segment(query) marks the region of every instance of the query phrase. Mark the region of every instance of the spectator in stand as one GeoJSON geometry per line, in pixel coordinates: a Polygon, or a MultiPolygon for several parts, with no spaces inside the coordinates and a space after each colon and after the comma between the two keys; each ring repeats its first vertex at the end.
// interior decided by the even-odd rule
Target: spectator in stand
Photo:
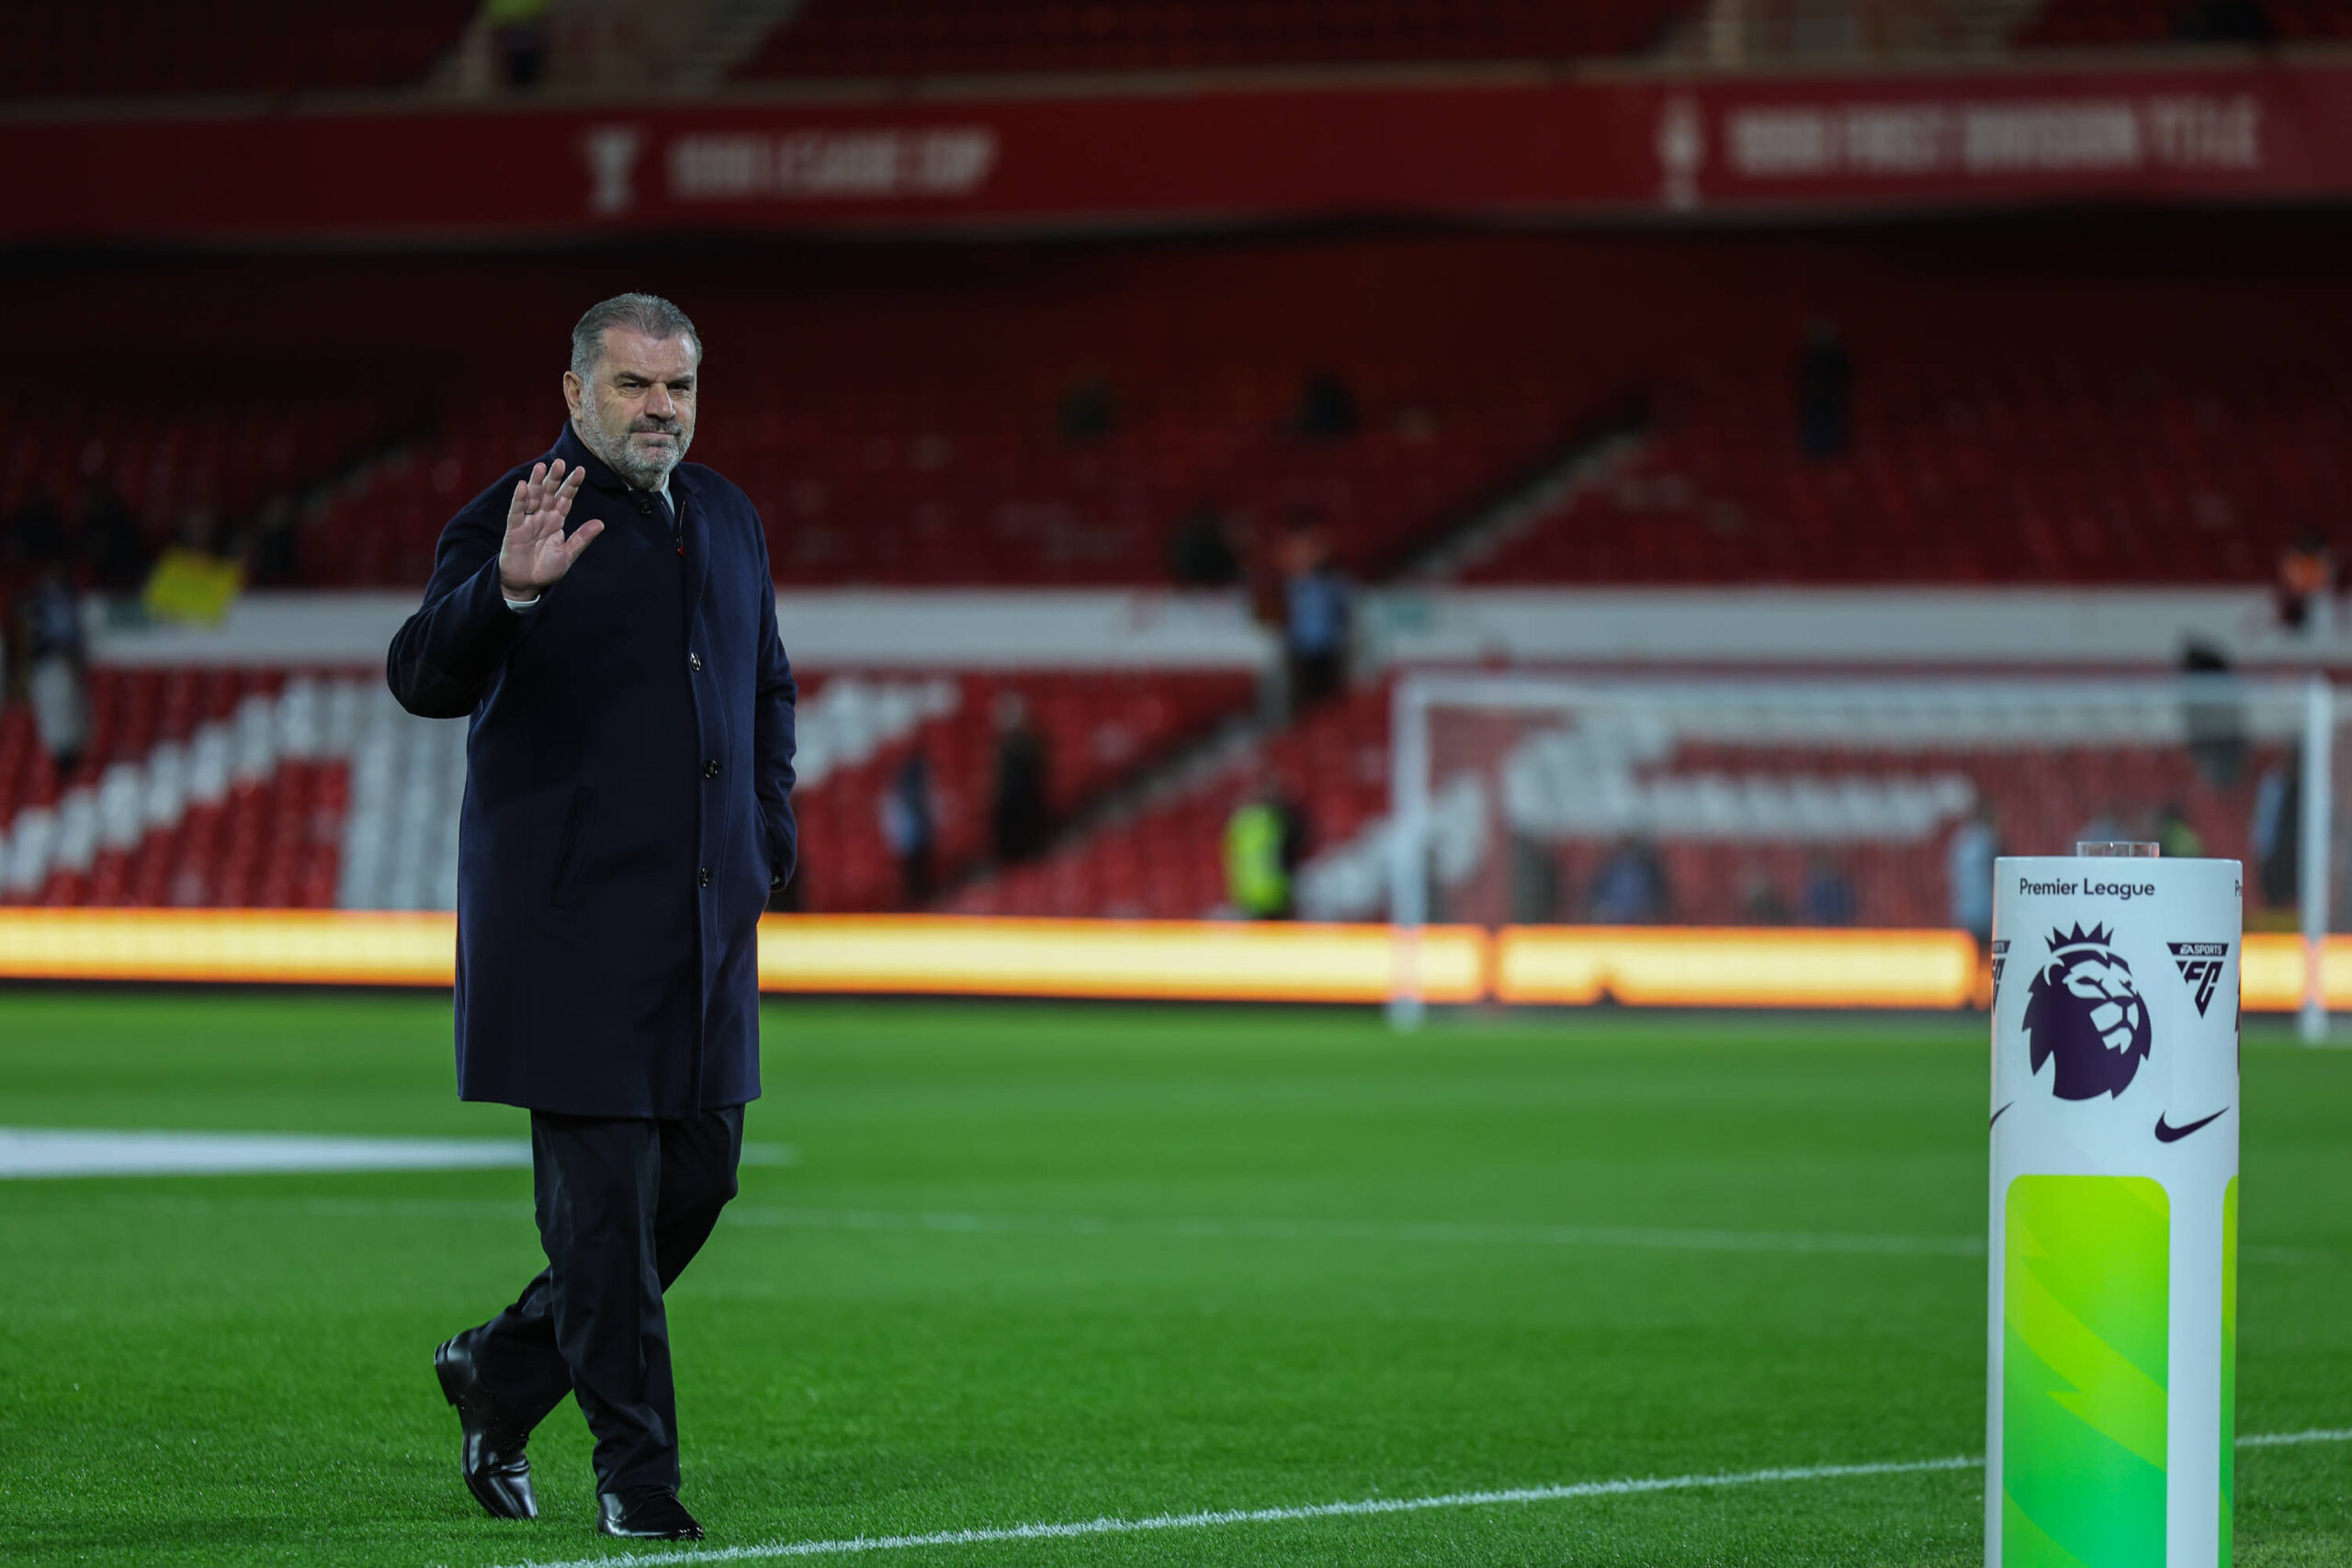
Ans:
{"type": "Polygon", "coordinates": [[[87,744],[89,727],[86,656],[78,605],[62,564],[53,558],[42,564],[19,604],[17,619],[24,649],[28,694],[39,739],[51,759],[60,782],[71,778],[78,769],[87,744]]]}
{"type": "Polygon", "coordinates": [[[1858,900],[1851,880],[1838,862],[1826,853],[1815,853],[1809,860],[1806,878],[1801,895],[1803,918],[1805,924],[1819,927],[1843,927],[1855,923],[1858,900]]]}
{"type": "Polygon", "coordinates": [[[2154,838],[2164,857],[2178,859],[2201,858],[2206,851],[2202,836],[2188,819],[2185,811],[2177,802],[2169,802],[2160,808],[2155,818],[2154,838]]]}
{"type": "Polygon", "coordinates": [[[251,550],[251,581],[257,585],[281,586],[295,583],[299,573],[297,512],[291,499],[279,494],[267,502],[255,520],[251,550]]]}
{"type": "Polygon", "coordinates": [[[1061,439],[1069,446],[1085,446],[1106,440],[1115,433],[1118,422],[1115,400],[1109,383],[1098,375],[1090,375],[1078,379],[1065,391],[1057,412],[1057,427],[1061,439]]]}
{"type": "Polygon", "coordinates": [[[2109,843],[2134,841],[2138,837],[2124,827],[2121,812],[2110,805],[2102,807],[2088,820],[2076,829],[2073,842],[2066,847],[2066,852],[2071,852],[2075,845],[2086,843],[2109,843]]]}
{"type": "Polygon", "coordinates": [[[1833,325],[1822,318],[1810,322],[1799,361],[1797,378],[1800,448],[1805,457],[1817,462],[1842,457],[1849,447],[1853,372],[1851,356],[1833,325]]]}
{"type": "Polygon", "coordinates": [[[2267,6],[2260,0],[2191,0],[2174,11],[2173,28],[2176,39],[2194,43],[2233,43],[2265,45],[2277,41],[2277,29],[2267,6]]]}
{"type": "Polygon", "coordinates": [[[1653,923],[1665,919],[1671,904],[1663,867],[1654,848],[1643,840],[1631,837],[1619,840],[1594,877],[1588,902],[1588,916],[1593,922],[1607,925],[1631,925],[1653,923]]]}
{"type": "Polygon", "coordinates": [[[548,47],[548,22],[553,0],[486,0],[481,17],[489,28],[502,80],[510,88],[526,92],[539,85],[544,76],[548,47]]]}
{"type": "Polygon", "coordinates": [[[1742,918],[1746,924],[1757,926],[1778,926],[1788,922],[1788,908],[1779,884],[1769,867],[1761,862],[1750,860],[1740,873],[1739,892],[1742,918]]]}
{"type": "Polygon", "coordinates": [[[1327,371],[1313,373],[1305,380],[1292,427],[1300,437],[1312,442],[1332,442],[1353,436],[1361,428],[1361,416],[1356,398],[1347,382],[1336,373],[1327,371]]]}
{"type": "Polygon", "coordinates": [[[2254,877],[2264,908],[2274,909],[2293,908],[2299,897],[2301,820],[2301,763],[2299,750],[2267,768],[2257,785],[2248,840],[2255,859],[2254,877]]]}
{"type": "Polygon", "coordinates": [[[1228,900],[1238,912],[1251,919],[1287,919],[1293,917],[1295,877],[1306,852],[1305,826],[1301,813],[1277,777],[1267,773],[1252,794],[1229,818],[1223,844],[1228,900]]]}
{"type": "Polygon", "coordinates": [[[1230,587],[1242,581],[1242,567],[1223,513],[1214,506],[1201,505],[1187,515],[1170,542],[1170,566],[1172,578],[1179,587],[1201,589],[1230,587]]]}
{"type": "Polygon", "coordinates": [[[1560,918],[1563,897],[1562,869],[1554,845],[1523,831],[1514,831],[1510,838],[1511,899],[1511,920],[1517,924],[1551,924],[1560,918]]]}
{"type": "Polygon", "coordinates": [[[1332,560],[1329,541],[1311,515],[1294,516],[1283,546],[1283,634],[1293,716],[1302,714],[1337,693],[1345,685],[1350,627],[1350,588],[1332,560]]]}
{"type": "Polygon", "coordinates": [[[93,588],[115,593],[135,593],[143,584],[152,560],[147,542],[138,524],[102,473],[94,473],[85,485],[77,527],[77,541],[93,588]]]}
{"type": "Polygon", "coordinates": [[[2306,527],[2282,555],[2278,566],[2275,597],[2279,625],[2294,633],[2316,629],[2313,608],[2334,592],[2339,568],[2332,549],[2318,530],[2306,527]]]}
{"type": "Polygon", "coordinates": [[[1947,844],[1948,897],[1951,925],[1973,935],[1981,952],[1989,951],[1993,918],[1994,863],[1999,853],[1997,831],[1990,804],[1980,798],[1973,814],[1952,831],[1947,844]]]}
{"type": "Polygon", "coordinates": [[[55,503],[45,491],[35,491],[8,520],[5,546],[0,551],[0,564],[39,571],[45,564],[68,558],[69,546],[62,521],[55,503]]]}
{"type": "Polygon", "coordinates": [[[2189,752],[2200,773],[2216,790],[2233,790],[2244,769],[2247,746],[2245,711],[2229,679],[2232,665],[2224,654],[2208,643],[2192,639],[2184,649],[2180,671],[2195,685],[2192,696],[2184,705],[2184,722],[2189,752]]]}
{"type": "Polygon", "coordinates": [[[1025,700],[1010,691],[998,697],[993,715],[997,729],[991,798],[991,825],[995,858],[1001,865],[1019,864],[1034,859],[1044,851],[1052,829],[1047,796],[1047,757],[1046,740],[1031,723],[1025,700]]]}
{"type": "Polygon", "coordinates": [[[881,829],[886,843],[899,864],[903,908],[920,909],[933,891],[933,859],[936,829],[936,813],[929,759],[919,746],[902,761],[884,793],[881,803],[881,829]]]}

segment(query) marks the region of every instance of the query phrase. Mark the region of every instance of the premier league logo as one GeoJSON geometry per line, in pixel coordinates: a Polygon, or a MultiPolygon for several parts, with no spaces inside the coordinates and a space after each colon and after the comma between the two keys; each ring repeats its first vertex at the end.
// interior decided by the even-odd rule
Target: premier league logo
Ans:
{"type": "Polygon", "coordinates": [[[2055,1060],[2052,1089],[2057,1097],[2070,1101],[2118,1096],[2129,1086],[2151,1048],[2150,1016],[2127,963],[2111,946],[2112,931],[2101,925],[2086,931],[2078,924],[2069,932],[2053,931],[2049,940],[2049,959],[2034,976],[2022,1021],[2030,1042],[2030,1070],[2038,1075],[2045,1060],[2055,1060]]]}

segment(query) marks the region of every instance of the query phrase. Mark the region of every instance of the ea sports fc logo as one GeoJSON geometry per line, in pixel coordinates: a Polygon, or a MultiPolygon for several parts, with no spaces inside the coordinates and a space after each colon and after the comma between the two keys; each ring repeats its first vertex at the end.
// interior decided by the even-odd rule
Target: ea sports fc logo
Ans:
{"type": "Polygon", "coordinates": [[[2126,961],[2111,947],[2112,932],[2101,925],[2086,931],[2078,923],[2070,932],[2052,932],[2048,958],[2032,980],[2022,1021],[2030,1042],[2030,1070],[2038,1075],[2045,1060],[2054,1059],[2053,1092],[2068,1101],[2120,1096],[2151,1052],[2149,1012],[2126,961]]]}

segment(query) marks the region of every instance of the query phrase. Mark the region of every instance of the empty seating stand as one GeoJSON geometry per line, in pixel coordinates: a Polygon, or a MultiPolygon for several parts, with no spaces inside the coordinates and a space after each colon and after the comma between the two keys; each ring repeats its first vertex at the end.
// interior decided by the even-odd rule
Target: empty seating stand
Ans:
{"type": "MultiPolygon", "coordinates": [[[[89,748],[69,775],[40,747],[25,704],[0,710],[0,902],[50,906],[454,908],[458,817],[465,779],[463,723],[417,719],[400,710],[377,670],[99,669],[91,671],[89,748]]],[[[920,749],[930,765],[935,818],[933,876],[947,886],[988,857],[996,732],[1013,698],[1044,745],[1047,812],[1065,821],[1247,706],[1254,685],[1247,674],[891,673],[812,673],[802,682],[799,810],[806,852],[794,902],[815,911],[901,908],[899,871],[883,840],[881,797],[908,758],[920,749]]]]}
{"type": "Polygon", "coordinates": [[[1781,367],[1760,367],[1752,378],[1670,394],[1657,429],[1633,458],[1466,570],[1478,582],[1682,582],[2148,583],[2266,581],[2285,549],[2307,530],[2338,541],[2352,473],[2342,434],[2352,420],[2352,378],[2335,370],[2193,368],[2088,379],[2062,367],[2024,364],[1978,374],[1868,367],[1860,382],[1849,452],[1816,461],[1799,451],[1796,411],[1781,367]]]}
{"type": "Polygon", "coordinates": [[[224,669],[101,669],[90,674],[90,742],[74,773],[64,778],[35,741],[28,711],[18,704],[0,719],[0,902],[59,905],[330,907],[334,902],[341,828],[349,788],[349,767],[326,699],[333,688],[318,672],[224,669]]]}
{"type": "MultiPolygon", "coordinates": [[[[145,557],[174,542],[233,553],[253,545],[266,527],[288,527],[297,542],[318,536],[298,523],[302,509],[324,504],[322,488],[341,472],[384,447],[392,424],[384,408],[368,397],[311,396],[278,402],[245,398],[172,402],[68,395],[31,398],[0,396],[6,434],[0,436],[0,527],[38,507],[49,508],[72,556],[91,566],[106,552],[103,541],[82,536],[80,518],[89,502],[101,492],[120,506],[137,530],[145,557]]],[[[0,554],[29,566],[29,549],[18,542],[0,554]]]]}
{"type": "MultiPolygon", "coordinates": [[[[1844,924],[1919,928],[1949,921],[1949,838],[1979,801],[1990,807],[2004,853],[2065,853],[2086,827],[2105,818],[2141,833],[2157,811],[2176,808],[2211,853],[2254,862],[2249,835],[2263,776],[2290,763],[2283,747],[2256,744],[2227,783],[2206,777],[2177,744],[2072,746],[2050,736],[1986,734],[1932,748],[1871,746],[1864,736],[1836,747],[1679,739],[1641,761],[1625,782],[1636,790],[1765,783],[1838,798],[1905,790],[1934,803],[1917,832],[1871,831],[1841,821],[1808,834],[1732,809],[1687,831],[1649,835],[1665,886],[1657,919],[1691,925],[1805,924],[1807,883],[1821,876],[1845,885],[1844,924]]],[[[1304,815],[1310,854],[1297,886],[1304,917],[1374,920],[1386,916],[1389,689],[1374,682],[1318,709],[1215,774],[1060,846],[1046,861],[971,884],[947,906],[966,914],[1192,919],[1218,914],[1226,904],[1221,845],[1227,818],[1272,774],[1304,815]]],[[[1494,925],[1524,919],[1579,922],[1594,918],[1594,883],[1620,836],[1611,832],[1521,834],[1512,853],[1496,846],[1468,876],[1436,887],[1437,917],[1494,925]],[[1548,908],[1526,908],[1514,853],[1550,861],[1548,908]]],[[[1519,734],[1522,739],[1549,728],[1539,721],[1519,734]]],[[[1475,759],[1458,750],[1448,755],[1457,767],[1475,759]]]]}
{"type": "Polygon", "coordinates": [[[176,0],[75,0],[72,3],[10,6],[7,48],[0,52],[0,98],[43,98],[278,94],[305,90],[392,88],[417,84],[455,43],[478,7],[477,0],[221,0],[198,6],[176,0]]]}
{"type": "MultiPolygon", "coordinates": [[[[763,513],[777,580],[790,586],[1156,584],[1169,581],[1170,540],[1191,513],[1205,506],[1227,517],[1242,547],[1254,530],[1263,555],[1290,518],[1311,514],[1330,533],[1341,565],[1360,578],[1383,574],[1559,449],[1589,402],[1569,386],[1510,385],[1425,393],[1365,377],[1363,427],[1327,440],[1300,437],[1284,425],[1300,374],[1266,371],[1247,394],[1210,402],[1124,408],[1115,429],[1097,438],[1071,439],[1057,432],[1051,404],[831,400],[816,407],[773,405],[715,414],[698,430],[694,455],[743,487],[763,513]]],[[[513,465],[545,449],[556,425],[541,404],[501,396],[449,412],[446,434],[379,464],[304,526],[304,580],[319,586],[417,585],[429,575],[435,541],[449,515],[513,465]]]]}

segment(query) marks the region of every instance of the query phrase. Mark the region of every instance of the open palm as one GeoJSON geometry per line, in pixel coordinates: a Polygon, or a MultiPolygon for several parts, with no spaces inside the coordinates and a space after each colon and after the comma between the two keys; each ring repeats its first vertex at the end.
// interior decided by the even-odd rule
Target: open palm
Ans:
{"type": "Polygon", "coordinates": [[[564,461],[559,458],[551,468],[536,464],[529,477],[515,485],[499,559],[500,584],[508,598],[529,599],[561,578],[604,527],[601,522],[591,518],[567,536],[562,526],[586,470],[575,468],[566,477],[564,461]]]}

